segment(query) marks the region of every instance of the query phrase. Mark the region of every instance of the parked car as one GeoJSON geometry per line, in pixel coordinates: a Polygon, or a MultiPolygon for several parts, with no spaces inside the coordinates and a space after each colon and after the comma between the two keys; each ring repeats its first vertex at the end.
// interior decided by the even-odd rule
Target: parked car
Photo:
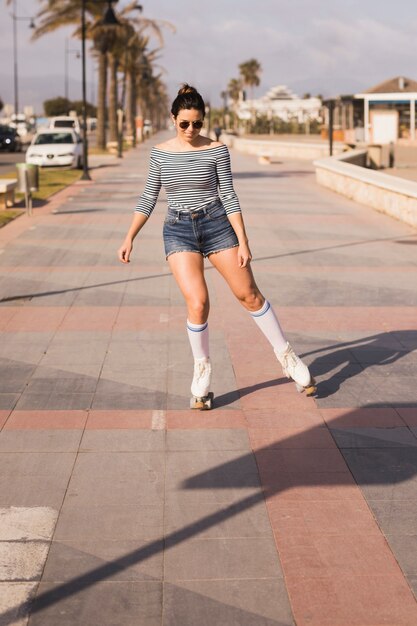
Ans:
{"type": "Polygon", "coordinates": [[[49,129],[58,129],[64,128],[68,129],[69,128],[75,130],[79,135],[81,132],[81,130],[78,118],[71,116],[58,116],[54,117],[50,120],[49,129]]]}
{"type": "Polygon", "coordinates": [[[12,152],[21,151],[22,147],[21,139],[16,129],[6,125],[0,125],[0,149],[5,150],[12,152]]]}
{"type": "Polygon", "coordinates": [[[44,167],[50,166],[57,167],[82,168],[83,164],[83,147],[82,140],[76,132],[70,129],[65,130],[45,130],[37,133],[33,139],[26,153],[26,163],[34,164],[44,167]]]}

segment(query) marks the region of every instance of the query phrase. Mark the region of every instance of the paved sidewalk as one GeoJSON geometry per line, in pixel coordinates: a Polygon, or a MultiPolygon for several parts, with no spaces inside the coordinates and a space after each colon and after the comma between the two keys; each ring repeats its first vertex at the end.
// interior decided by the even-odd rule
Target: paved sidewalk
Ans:
{"type": "Polygon", "coordinates": [[[24,216],[0,231],[0,363],[0,625],[61,626],[411,626],[417,625],[417,394],[415,387],[417,371],[417,233],[408,226],[316,186],[312,166],[305,162],[259,165],[256,158],[232,152],[233,168],[254,255],[253,267],[261,289],[274,304],[290,340],[305,357],[319,383],[318,399],[306,398],[281,376],[275,357],[250,317],[241,309],[213,269],[207,271],[212,307],[210,322],[216,408],[210,412],[192,412],[188,408],[192,360],[186,337],[184,304],[164,259],[161,231],[165,207],[163,196],[135,246],[131,264],[122,266],[115,255],[127,229],[135,202],[146,176],[149,144],[129,153],[122,161],[94,171],[95,184],[76,184],[30,220],[24,216]]]}

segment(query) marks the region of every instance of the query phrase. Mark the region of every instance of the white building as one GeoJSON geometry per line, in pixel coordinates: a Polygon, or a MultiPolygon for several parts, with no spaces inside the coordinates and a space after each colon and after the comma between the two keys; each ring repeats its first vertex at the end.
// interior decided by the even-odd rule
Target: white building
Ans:
{"type": "Polygon", "coordinates": [[[266,115],[270,120],[274,117],[278,117],[286,122],[294,120],[301,124],[309,120],[322,119],[320,115],[322,104],[320,99],[315,97],[301,98],[296,95],[286,85],[279,85],[269,90],[264,96],[258,99],[248,100],[240,100],[237,107],[237,112],[240,119],[250,119],[253,114],[266,115]]]}

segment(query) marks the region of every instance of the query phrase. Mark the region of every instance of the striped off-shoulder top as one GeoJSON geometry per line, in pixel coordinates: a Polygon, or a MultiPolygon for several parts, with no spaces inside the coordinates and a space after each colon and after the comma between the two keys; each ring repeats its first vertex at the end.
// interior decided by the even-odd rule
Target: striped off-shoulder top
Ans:
{"type": "Polygon", "coordinates": [[[150,217],[155,205],[162,185],[167,193],[168,206],[173,208],[192,211],[199,208],[219,198],[228,214],[241,211],[238,198],[234,190],[230,164],[230,157],[228,149],[225,145],[215,147],[199,150],[193,150],[182,152],[169,152],[154,147],[151,151],[149,173],[144,190],[139,199],[135,210],[150,217]]]}

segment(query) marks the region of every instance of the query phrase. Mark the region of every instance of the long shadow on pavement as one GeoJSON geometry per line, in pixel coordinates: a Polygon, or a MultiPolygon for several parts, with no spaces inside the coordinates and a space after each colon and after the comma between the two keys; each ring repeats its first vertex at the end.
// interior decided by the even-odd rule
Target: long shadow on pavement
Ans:
{"type": "MultiPolygon", "coordinates": [[[[164,537],[165,551],[172,548],[280,493],[299,487],[331,487],[354,484],[351,473],[366,497],[372,500],[375,490],[387,492],[417,476],[417,438],[405,424],[399,428],[351,428],[344,426],[351,416],[357,420],[359,409],[353,409],[341,418],[326,422],[339,448],[319,448],[313,444],[315,436],[321,436],[327,429],[322,425],[313,427],[208,470],[189,477],[181,483],[184,490],[209,490],[257,488],[257,492],[230,504],[164,537]],[[262,491],[254,462],[254,453],[262,481],[262,491]]],[[[20,614],[35,614],[116,574],[162,551],[160,538],[109,562],[38,595],[29,609],[25,606],[19,606],[20,614]]],[[[6,624],[15,619],[17,606],[0,614],[0,623],[6,624]]],[[[402,356],[398,351],[384,351],[384,357],[380,363],[393,362],[402,356]]],[[[379,335],[369,337],[368,345],[377,346],[379,335]]],[[[417,401],[404,404],[397,403],[395,408],[417,406],[417,401]]],[[[371,407],[378,415],[378,409],[385,408],[386,404],[375,404],[371,407]]],[[[408,339],[417,337],[413,331],[405,331],[408,339]]],[[[317,366],[323,369],[326,357],[322,356],[317,366]]],[[[344,347],[339,354],[336,349],[337,358],[345,358],[344,347]]],[[[239,390],[241,394],[250,393],[251,388],[239,390]]],[[[392,509],[392,498],[387,499],[387,505],[392,509]]],[[[271,386],[276,381],[267,381],[266,386],[271,386]]],[[[381,517],[387,513],[382,507],[381,517]]],[[[252,389],[261,387],[255,384],[252,389]]]]}

